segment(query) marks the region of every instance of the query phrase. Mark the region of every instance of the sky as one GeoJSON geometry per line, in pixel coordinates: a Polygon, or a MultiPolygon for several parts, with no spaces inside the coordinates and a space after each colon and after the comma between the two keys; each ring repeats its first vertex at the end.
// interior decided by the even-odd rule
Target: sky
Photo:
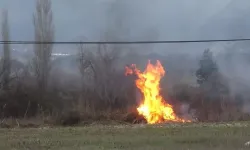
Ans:
{"type": "MultiPolygon", "coordinates": [[[[157,31],[158,35],[158,38],[165,38],[161,40],[185,40],[195,39],[196,32],[201,25],[205,24],[210,17],[216,14],[221,10],[226,7],[231,0],[187,0],[126,0],[122,0],[118,5],[116,11],[124,10],[127,20],[126,24],[129,26],[131,37],[141,40],[137,38],[144,38],[148,31],[157,31]]],[[[98,40],[100,36],[105,30],[108,18],[111,14],[109,12],[110,6],[115,3],[117,3],[117,0],[54,0],[52,1],[54,16],[54,22],[56,29],[56,40],[61,41],[73,40],[82,37],[86,37],[91,40],[98,40]]],[[[23,1],[17,0],[0,0],[0,9],[7,9],[9,12],[11,31],[11,38],[14,40],[33,40],[33,30],[32,15],[35,10],[35,0],[27,0],[23,1]]]]}
{"type": "MultiPolygon", "coordinates": [[[[250,13],[250,0],[159,0],[71,0],[52,0],[53,18],[54,18],[56,41],[77,41],[81,40],[96,41],[116,41],[114,40],[127,41],[154,40],[193,40],[216,39],[250,38],[250,20],[247,19],[250,13]],[[102,38],[106,33],[110,33],[114,36],[111,38],[102,38]],[[122,30],[117,23],[119,19],[122,23],[122,30]]],[[[23,1],[17,0],[0,0],[0,9],[8,9],[9,15],[11,34],[11,40],[33,40],[33,27],[32,16],[35,11],[35,0],[27,0],[23,1]]],[[[174,52],[183,52],[183,49],[189,50],[189,53],[197,51],[201,51],[209,47],[213,48],[216,52],[218,48],[221,50],[221,44],[214,43],[210,44],[175,44],[163,45],[139,46],[143,49],[145,48],[153,50],[162,51],[167,49],[174,52]]],[[[64,45],[58,46],[54,49],[65,50],[66,51],[70,48],[64,45]]]]}
{"type": "MultiPolygon", "coordinates": [[[[218,39],[250,38],[250,0],[52,0],[52,4],[55,28],[56,41],[76,41],[84,39],[90,41],[101,41],[105,40],[109,41],[120,40],[132,41],[149,40],[187,40],[218,39]],[[104,40],[103,36],[107,33],[114,35],[104,40]],[[119,21],[123,23],[119,27],[119,21]]],[[[33,40],[33,27],[32,16],[35,11],[35,0],[0,0],[0,10],[7,9],[9,13],[11,40],[33,40]]],[[[205,48],[210,48],[216,54],[231,47],[232,51],[239,51],[243,46],[246,51],[249,51],[250,44],[235,44],[229,45],[226,43],[213,43],[209,44],[180,44],[158,45],[152,45],[138,46],[140,49],[160,52],[162,54],[168,54],[171,52],[178,53],[182,52],[186,54],[196,54],[198,59],[205,48]]],[[[248,80],[250,69],[248,74],[244,74],[248,68],[249,64],[245,62],[241,62],[241,57],[235,59],[234,65],[235,71],[225,69],[224,74],[236,76],[243,75],[240,77],[248,80]]],[[[57,50],[61,52],[70,53],[72,50],[72,46],[76,49],[76,45],[55,45],[53,51],[57,50]]],[[[26,49],[25,45],[19,45],[18,49],[26,49]]],[[[246,80],[241,81],[248,83],[250,87],[250,81],[246,80]]],[[[221,62],[223,68],[228,64],[221,62]]],[[[32,45],[29,46],[30,50],[32,50],[32,45]]],[[[176,65],[182,65],[181,63],[176,65]]]]}

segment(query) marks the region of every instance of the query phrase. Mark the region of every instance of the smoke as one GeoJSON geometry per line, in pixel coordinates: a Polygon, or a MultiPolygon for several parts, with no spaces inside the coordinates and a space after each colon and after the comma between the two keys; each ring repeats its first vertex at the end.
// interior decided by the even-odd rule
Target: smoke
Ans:
{"type": "Polygon", "coordinates": [[[189,110],[190,108],[188,107],[191,107],[187,104],[183,103],[182,105],[181,103],[180,110],[181,115],[182,113],[182,118],[187,119],[185,120],[190,120],[195,121],[196,120],[195,115],[195,111],[193,110],[189,110]]]}
{"type": "MultiPolygon", "coordinates": [[[[81,40],[77,37],[87,37],[83,40],[93,41],[106,40],[126,40],[130,41],[139,40],[188,40],[246,38],[250,33],[250,22],[248,18],[250,4],[250,0],[209,0],[191,0],[187,1],[179,0],[143,0],[126,1],[116,0],[70,0],[52,0],[57,41],[70,41],[81,40]]],[[[153,57],[162,59],[167,71],[169,84],[173,85],[182,82],[194,85],[195,79],[194,73],[198,66],[198,61],[204,49],[210,48],[214,54],[222,74],[228,79],[231,91],[235,94],[240,93],[247,95],[247,90],[250,86],[250,82],[249,78],[250,70],[248,69],[250,56],[248,51],[249,43],[245,42],[243,43],[222,43],[178,44],[166,44],[136,45],[126,47],[127,50],[133,51],[133,56],[125,57],[119,60],[117,68],[123,68],[124,64],[136,63],[142,66],[145,65],[148,59],[153,57]],[[141,54],[136,57],[135,54],[141,54]]],[[[0,0],[0,7],[8,9],[9,13],[11,36],[11,40],[33,40],[33,30],[32,15],[35,9],[35,0],[28,0],[21,2],[14,0],[0,0]]],[[[18,56],[21,60],[28,59],[28,53],[32,53],[32,49],[29,45],[21,46],[12,45],[12,48],[16,50],[18,56]],[[25,55],[21,55],[18,50],[24,51],[25,55]],[[27,48],[29,52],[25,51],[27,48]]],[[[54,53],[68,53],[77,54],[77,50],[76,46],[62,45],[56,45],[54,49],[54,53]]],[[[77,68],[77,61],[73,62],[70,66],[63,62],[73,61],[65,58],[61,61],[60,67],[69,72],[76,72],[77,68]]]]}
{"type": "MultiPolygon", "coordinates": [[[[54,21],[56,26],[56,36],[57,40],[70,40],[78,36],[84,35],[90,40],[99,40],[99,36],[106,24],[107,20],[107,13],[112,5],[116,3],[120,3],[120,8],[125,11],[127,18],[126,22],[129,26],[131,35],[130,40],[141,38],[145,39],[143,36],[146,30],[153,29],[157,30],[160,39],[170,40],[197,39],[198,30],[202,25],[207,23],[208,20],[226,7],[230,0],[220,0],[222,1],[212,0],[208,1],[202,0],[192,0],[188,1],[178,0],[157,0],[153,2],[150,0],[121,1],[117,0],[94,0],[96,1],[88,0],[83,1],[81,0],[74,0],[70,1],[64,0],[53,0],[54,21]]],[[[33,0],[28,0],[22,3],[14,0],[1,0],[0,6],[9,9],[11,23],[12,25],[12,37],[16,40],[32,40],[33,35],[30,31],[32,28],[32,15],[35,5],[33,0]]],[[[240,6],[244,6],[246,2],[239,2],[240,6]]],[[[121,9],[116,9],[115,14],[119,13],[121,9]]]]}

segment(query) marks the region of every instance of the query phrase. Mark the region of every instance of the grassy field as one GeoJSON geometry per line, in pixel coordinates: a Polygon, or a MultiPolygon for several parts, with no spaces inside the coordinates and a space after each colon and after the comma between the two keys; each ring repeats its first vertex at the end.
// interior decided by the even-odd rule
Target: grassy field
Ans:
{"type": "Polygon", "coordinates": [[[0,129],[0,150],[12,150],[16,149],[21,150],[93,150],[115,150],[119,149],[130,150],[202,150],[229,150],[250,149],[250,146],[245,146],[245,142],[250,141],[250,123],[244,122],[246,123],[215,124],[176,124],[154,125],[153,126],[147,125],[136,125],[132,126],[128,125],[106,126],[102,125],[96,125],[85,127],[50,128],[24,129],[17,128],[15,129],[0,129]]]}

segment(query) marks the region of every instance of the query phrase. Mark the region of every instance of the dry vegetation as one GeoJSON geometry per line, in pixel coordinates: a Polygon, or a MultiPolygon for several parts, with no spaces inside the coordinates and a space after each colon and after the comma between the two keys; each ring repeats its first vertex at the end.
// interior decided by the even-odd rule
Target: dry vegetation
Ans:
{"type": "MultiPolygon", "coordinates": [[[[136,108],[141,96],[134,84],[135,76],[125,76],[123,70],[119,70],[116,65],[121,57],[123,46],[99,45],[94,46],[90,49],[84,45],[78,45],[79,53],[76,60],[79,68],[79,76],[67,75],[63,70],[53,68],[52,51],[53,53],[53,44],[34,44],[34,56],[29,64],[22,64],[23,68],[15,71],[10,51],[12,45],[3,44],[4,55],[0,62],[1,66],[0,73],[0,149],[30,149],[43,150],[48,149],[52,150],[75,149],[134,149],[138,150],[161,149],[175,150],[180,149],[200,150],[217,149],[223,150],[250,149],[244,145],[249,139],[250,122],[228,123],[219,123],[217,122],[240,121],[250,120],[249,114],[244,112],[242,107],[245,103],[240,103],[241,94],[236,96],[231,94],[225,78],[221,75],[220,71],[209,50],[205,50],[200,60],[199,67],[196,72],[197,86],[185,84],[173,85],[171,91],[163,87],[161,94],[174,107],[175,113],[179,116],[192,118],[197,123],[179,124],[161,124],[152,126],[144,125],[145,119],[137,114],[136,108]],[[187,106],[184,112],[183,106],[187,106]],[[63,128],[60,126],[72,126],[63,128]]],[[[36,10],[34,16],[35,41],[53,42],[55,34],[50,0],[37,0],[36,10]]],[[[2,38],[6,41],[10,40],[8,22],[8,14],[5,10],[2,22],[2,38]]],[[[119,39],[112,35],[113,26],[109,27],[104,38],[111,39],[119,39]]],[[[122,24],[119,17],[117,25],[122,24]]]]}
{"type": "MultiPolygon", "coordinates": [[[[113,121],[125,123],[141,123],[146,121],[136,113],[136,108],[138,105],[137,92],[134,84],[135,76],[126,77],[123,71],[117,69],[115,64],[118,63],[121,56],[120,51],[125,47],[114,45],[98,45],[89,49],[83,45],[78,45],[79,55],[78,59],[80,78],[73,77],[69,81],[59,70],[52,72],[53,66],[51,56],[53,49],[53,44],[34,44],[34,57],[29,64],[23,64],[24,68],[21,71],[12,69],[11,62],[13,62],[10,52],[10,44],[3,44],[4,54],[3,61],[1,61],[1,68],[0,75],[1,79],[0,100],[0,123],[2,127],[26,127],[30,126],[34,127],[41,126],[48,124],[53,125],[73,125],[81,123],[86,124],[93,122],[104,122],[113,121]]],[[[188,115],[199,121],[204,122],[234,121],[247,120],[250,116],[242,111],[242,104],[239,105],[237,97],[232,96],[225,81],[212,57],[210,51],[206,50],[201,58],[200,65],[196,74],[198,86],[184,85],[177,85],[173,86],[172,92],[165,92],[165,89],[162,90],[163,97],[173,105],[176,113],[181,116],[188,115]],[[184,103],[188,108],[184,113],[181,108],[184,103]]],[[[54,38],[54,27],[50,0],[37,0],[36,11],[34,17],[35,40],[45,42],[53,42],[54,38]]],[[[6,11],[2,21],[2,36],[4,40],[9,41],[8,14],[6,11]]],[[[107,31],[104,38],[111,39],[117,39],[112,34],[112,26],[107,31]]],[[[120,23],[118,18],[118,25],[120,23]]]]}

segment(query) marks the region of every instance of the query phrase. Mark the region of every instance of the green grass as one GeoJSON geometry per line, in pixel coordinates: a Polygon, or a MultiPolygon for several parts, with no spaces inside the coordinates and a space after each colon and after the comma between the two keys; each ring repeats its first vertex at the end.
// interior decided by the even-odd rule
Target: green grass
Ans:
{"type": "Polygon", "coordinates": [[[137,125],[133,126],[123,125],[112,126],[96,125],[85,127],[50,128],[24,129],[0,129],[0,150],[12,150],[16,149],[21,150],[93,150],[115,150],[119,149],[130,150],[202,150],[229,150],[250,149],[250,147],[243,145],[248,141],[250,141],[250,123],[232,123],[230,124],[174,124],[156,125],[152,126],[148,125],[137,125]]]}

